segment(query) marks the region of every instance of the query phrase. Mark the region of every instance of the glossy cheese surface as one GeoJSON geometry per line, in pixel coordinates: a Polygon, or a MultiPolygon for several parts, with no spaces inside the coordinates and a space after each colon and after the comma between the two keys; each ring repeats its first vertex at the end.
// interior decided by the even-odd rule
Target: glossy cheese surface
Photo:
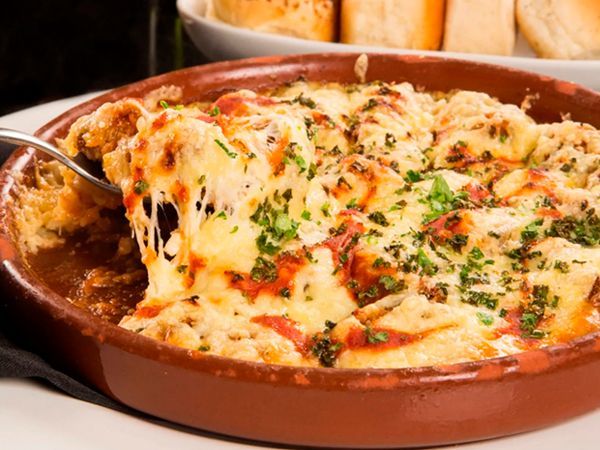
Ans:
{"type": "MultiPolygon", "coordinates": [[[[347,85],[298,82],[269,92],[257,93],[245,90],[226,94],[210,104],[155,103],[131,98],[105,105],[75,123],[61,146],[70,155],[80,152],[101,160],[108,178],[124,190],[123,204],[150,280],[144,299],[119,325],[134,332],[197,351],[267,363],[336,367],[412,367],[455,363],[507,355],[560,342],[597,330],[600,323],[600,220],[597,215],[600,178],[600,131],[581,123],[536,124],[520,107],[501,103],[481,92],[457,91],[445,94],[421,92],[408,83],[347,85]],[[170,224],[161,219],[167,208],[175,212],[170,224]]],[[[28,231],[32,246],[40,246],[40,231],[28,231]]],[[[74,213],[73,223],[88,224],[74,213]]],[[[57,227],[40,219],[50,231],[57,227]]]]}

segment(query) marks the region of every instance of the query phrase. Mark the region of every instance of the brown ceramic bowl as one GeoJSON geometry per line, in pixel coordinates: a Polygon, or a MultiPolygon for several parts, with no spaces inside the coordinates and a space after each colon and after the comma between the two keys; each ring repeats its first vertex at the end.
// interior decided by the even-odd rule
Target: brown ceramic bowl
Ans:
{"type": "MultiPolygon", "coordinates": [[[[33,151],[20,148],[4,165],[0,174],[0,253],[3,261],[0,274],[6,294],[0,301],[3,315],[11,325],[12,334],[64,370],[115,399],[138,410],[182,424],[229,435],[271,442],[333,447],[394,447],[444,444],[484,439],[541,428],[600,406],[600,333],[593,333],[568,343],[507,357],[448,366],[407,369],[336,369],[288,367],[247,362],[194,353],[137,335],[98,318],[72,304],[49,288],[34,264],[16,248],[10,199],[14,183],[13,171],[30,171],[33,151]]],[[[370,55],[367,80],[408,81],[431,90],[469,89],[487,92],[505,102],[519,104],[527,94],[540,94],[530,113],[539,121],[560,120],[562,113],[600,128],[600,95],[570,83],[510,69],[462,61],[408,56],[370,55]]],[[[209,99],[228,89],[267,87],[298,79],[357,82],[353,69],[357,54],[325,55],[269,57],[195,67],[145,80],[113,91],[74,108],[42,127],[36,135],[48,140],[66,135],[69,125],[82,114],[89,113],[103,103],[127,96],[139,96],[166,83],[183,87],[185,99],[209,99]]]]}

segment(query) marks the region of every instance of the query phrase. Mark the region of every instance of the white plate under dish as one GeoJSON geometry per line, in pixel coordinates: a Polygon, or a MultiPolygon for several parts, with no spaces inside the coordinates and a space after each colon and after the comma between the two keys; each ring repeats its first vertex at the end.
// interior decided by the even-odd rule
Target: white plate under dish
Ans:
{"type": "Polygon", "coordinates": [[[185,28],[198,49],[209,58],[214,61],[260,56],[291,54],[343,52],[363,52],[409,54],[416,54],[478,61],[514,67],[523,70],[541,73],[553,77],[578,83],[600,91],[600,60],[554,60],[537,58],[523,37],[519,34],[514,56],[503,56],[435,51],[423,51],[316,41],[254,31],[229,25],[218,20],[206,17],[208,0],[177,0],[177,7],[185,28]]]}

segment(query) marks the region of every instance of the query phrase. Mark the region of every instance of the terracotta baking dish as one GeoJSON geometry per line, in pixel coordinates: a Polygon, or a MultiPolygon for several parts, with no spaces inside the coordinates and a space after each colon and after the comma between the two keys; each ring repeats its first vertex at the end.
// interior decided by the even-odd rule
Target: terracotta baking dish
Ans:
{"type": "MultiPolygon", "coordinates": [[[[31,170],[33,151],[20,148],[1,169],[0,231],[1,281],[5,293],[0,314],[15,337],[73,376],[131,407],[171,421],[219,433],[264,441],[302,445],[352,448],[421,446],[478,440],[530,430],[561,421],[600,406],[600,333],[594,333],[569,343],[508,357],[442,367],[386,370],[347,370],[283,367],[241,361],[190,352],[131,333],[74,306],[49,287],[34,264],[16,250],[10,200],[14,182],[13,173],[31,170]]],[[[600,95],[573,84],[510,69],[462,61],[406,56],[370,55],[367,80],[409,81],[430,90],[470,89],[488,92],[503,101],[519,104],[527,94],[540,94],[530,113],[539,121],[560,120],[562,113],[600,128],[600,95]]],[[[70,124],[80,115],[90,112],[105,102],[128,96],[140,96],[164,83],[182,86],[186,100],[211,99],[224,90],[271,86],[304,77],[310,80],[357,81],[353,70],[357,54],[324,55],[271,57],[207,65],[170,73],[117,89],[68,111],[39,130],[36,135],[48,140],[65,135],[70,124]]]]}

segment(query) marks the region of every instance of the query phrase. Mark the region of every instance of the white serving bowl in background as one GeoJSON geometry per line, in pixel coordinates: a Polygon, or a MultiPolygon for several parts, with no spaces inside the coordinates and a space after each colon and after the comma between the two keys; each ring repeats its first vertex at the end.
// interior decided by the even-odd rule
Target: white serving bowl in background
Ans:
{"type": "Polygon", "coordinates": [[[208,0],[177,0],[177,7],[186,31],[199,50],[210,59],[216,61],[260,56],[309,53],[350,52],[365,52],[407,54],[416,54],[478,61],[507,66],[538,73],[581,84],[600,91],[600,60],[554,60],[537,58],[522,36],[518,36],[515,56],[502,56],[449,52],[412,50],[317,41],[260,32],[236,27],[206,16],[208,0]]]}

